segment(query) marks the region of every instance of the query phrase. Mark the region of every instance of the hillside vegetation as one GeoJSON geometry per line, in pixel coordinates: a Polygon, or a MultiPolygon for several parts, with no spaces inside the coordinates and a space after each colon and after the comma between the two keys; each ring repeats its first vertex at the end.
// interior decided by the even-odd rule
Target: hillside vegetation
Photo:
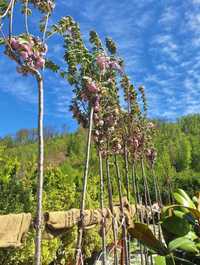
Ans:
{"type": "MultiPolygon", "coordinates": [[[[187,190],[191,196],[194,191],[200,190],[200,167],[199,163],[200,159],[200,115],[190,115],[182,118],[175,123],[160,121],[155,121],[157,129],[157,133],[154,140],[158,153],[158,157],[155,167],[155,171],[158,178],[163,198],[167,205],[170,198],[169,190],[174,190],[178,187],[187,190]]],[[[80,128],[76,133],[66,133],[58,134],[47,129],[45,144],[45,162],[44,199],[43,204],[45,210],[66,210],[75,207],[79,208],[84,159],[86,140],[86,133],[84,129],[80,128]]],[[[34,130],[26,130],[24,129],[16,133],[15,137],[6,136],[0,140],[0,214],[16,212],[30,212],[35,213],[36,200],[37,150],[36,137],[32,135],[34,130]]],[[[44,264],[50,264],[54,257],[57,250],[61,248],[67,249],[66,260],[73,253],[75,245],[76,228],[62,238],[43,243],[43,256],[44,264]]],[[[26,246],[18,251],[10,250],[0,250],[0,263],[5,265],[4,260],[6,260],[6,264],[32,264],[34,245],[32,232],[30,234],[26,246]]],[[[99,207],[99,192],[98,164],[95,150],[93,148],[90,163],[90,175],[88,185],[87,202],[86,207],[99,207]]],[[[101,248],[101,240],[98,233],[98,229],[92,229],[86,233],[84,238],[85,242],[83,250],[86,256],[90,256],[92,252],[97,251],[101,248]]],[[[115,175],[111,164],[111,171],[114,199],[117,200],[117,192],[115,175]]],[[[152,197],[155,202],[151,172],[147,172],[152,197]]],[[[124,169],[123,161],[119,161],[122,173],[124,169]]],[[[140,165],[137,165],[138,176],[140,177],[140,165]]],[[[142,192],[143,186],[141,182],[140,188],[142,192]]]]}

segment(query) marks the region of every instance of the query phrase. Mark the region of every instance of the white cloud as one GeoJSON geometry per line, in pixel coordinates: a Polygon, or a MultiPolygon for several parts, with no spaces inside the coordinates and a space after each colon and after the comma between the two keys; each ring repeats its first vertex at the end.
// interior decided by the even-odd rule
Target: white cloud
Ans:
{"type": "Polygon", "coordinates": [[[200,0],[192,0],[193,4],[198,4],[196,5],[200,4],[200,0]]]}
{"type": "Polygon", "coordinates": [[[152,43],[154,51],[155,49],[159,49],[163,54],[163,55],[167,56],[166,55],[174,61],[179,61],[179,55],[178,50],[179,48],[176,43],[172,36],[168,34],[160,34],[153,38],[152,43]],[[154,46],[155,45],[157,46],[154,46]]]}
{"type": "Polygon", "coordinates": [[[12,63],[9,65],[7,60],[3,59],[0,64],[0,73],[1,77],[0,90],[1,91],[5,93],[8,93],[14,96],[21,101],[23,101],[31,104],[35,104],[37,101],[37,84],[33,77],[25,77],[20,74],[16,73],[16,65],[12,63]]]}
{"type": "Polygon", "coordinates": [[[172,24],[176,19],[177,21],[177,10],[173,7],[175,6],[170,6],[166,7],[161,15],[160,20],[159,18],[159,22],[162,26],[163,25],[168,28],[171,28],[172,24]]]}

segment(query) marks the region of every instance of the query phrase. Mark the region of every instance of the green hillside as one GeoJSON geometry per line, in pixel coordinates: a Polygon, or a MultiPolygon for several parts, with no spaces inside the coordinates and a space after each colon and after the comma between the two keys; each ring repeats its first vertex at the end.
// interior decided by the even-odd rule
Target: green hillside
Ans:
{"type": "MultiPolygon", "coordinates": [[[[154,140],[158,153],[158,157],[155,167],[155,171],[158,178],[163,198],[166,204],[169,198],[169,189],[174,190],[176,187],[183,188],[191,194],[195,191],[200,190],[200,168],[199,164],[200,156],[200,115],[193,115],[184,117],[174,123],[161,121],[156,121],[157,132],[154,140]]],[[[82,178],[85,155],[86,133],[84,129],[79,129],[76,133],[50,134],[46,134],[45,147],[45,162],[44,197],[43,205],[45,210],[66,210],[75,207],[79,207],[82,178]]],[[[35,213],[36,200],[37,154],[37,148],[36,139],[30,135],[33,130],[21,130],[13,137],[6,136],[0,140],[0,210],[1,214],[25,211],[35,213]]],[[[62,238],[49,241],[43,243],[43,256],[44,264],[49,264],[53,259],[58,248],[68,250],[64,257],[68,259],[74,250],[75,245],[76,228],[62,238]]],[[[0,259],[2,265],[5,259],[7,264],[33,264],[32,258],[33,256],[34,245],[32,233],[30,233],[28,243],[25,247],[17,251],[9,250],[0,250],[0,259]]],[[[90,175],[88,184],[87,203],[86,207],[99,207],[99,191],[98,163],[95,150],[93,147],[90,164],[90,175]]],[[[93,229],[87,232],[84,238],[85,242],[83,250],[86,256],[90,256],[92,252],[97,251],[101,248],[101,240],[98,233],[98,229],[93,229]]],[[[114,197],[117,201],[117,189],[115,176],[113,167],[111,162],[111,173],[114,197]]],[[[154,197],[153,183],[150,172],[147,168],[148,178],[153,201],[154,197]]],[[[123,176],[124,169],[123,159],[120,162],[120,168],[123,176]]],[[[140,177],[140,165],[137,165],[138,176],[140,177]]],[[[142,193],[143,187],[142,182],[139,189],[142,193]]],[[[131,199],[133,202],[133,195],[131,199]]]]}

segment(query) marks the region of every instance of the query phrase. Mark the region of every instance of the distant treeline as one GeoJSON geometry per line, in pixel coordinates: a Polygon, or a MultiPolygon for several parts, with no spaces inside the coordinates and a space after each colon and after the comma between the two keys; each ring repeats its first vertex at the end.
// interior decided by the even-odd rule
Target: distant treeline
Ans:
{"type": "MultiPolygon", "coordinates": [[[[7,147],[11,147],[15,146],[19,144],[25,144],[32,143],[36,142],[38,137],[38,133],[37,128],[33,128],[29,129],[25,128],[22,128],[15,133],[11,135],[10,134],[0,138],[0,143],[2,143],[6,145],[7,147]]],[[[68,126],[65,124],[59,128],[52,126],[45,126],[44,129],[44,139],[46,140],[59,136],[63,135],[62,136],[67,134],[68,130],[68,126]]]]}

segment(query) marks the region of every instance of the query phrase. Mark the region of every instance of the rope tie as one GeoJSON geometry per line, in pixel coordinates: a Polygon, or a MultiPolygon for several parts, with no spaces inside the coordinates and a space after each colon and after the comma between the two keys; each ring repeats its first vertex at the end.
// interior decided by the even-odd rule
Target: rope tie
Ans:
{"type": "Polygon", "coordinates": [[[83,258],[82,251],[79,247],[77,250],[77,254],[81,262],[81,265],[84,265],[83,258]]]}

